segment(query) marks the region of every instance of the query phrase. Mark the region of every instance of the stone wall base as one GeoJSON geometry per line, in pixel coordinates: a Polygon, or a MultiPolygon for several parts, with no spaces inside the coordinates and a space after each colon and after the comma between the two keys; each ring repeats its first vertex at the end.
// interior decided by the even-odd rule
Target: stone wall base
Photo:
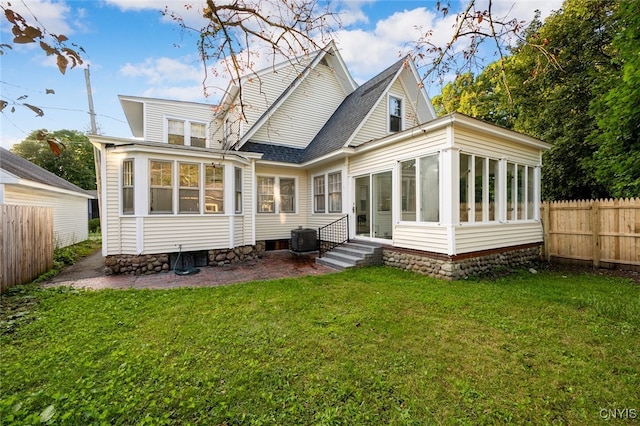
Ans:
{"type": "Polygon", "coordinates": [[[383,247],[383,264],[427,275],[451,280],[462,279],[476,275],[489,274],[501,269],[513,269],[534,266],[541,261],[540,250],[542,243],[540,243],[465,254],[463,255],[451,256],[414,250],[401,249],[387,246],[383,247]]]}
{"type": "MultiPolygon", "coordinates": [[[[164,272],[168,272],[174,267],[170,263],[170,253],[162,253],[160,254],[134,255],[111,255],[105,257],[105,275],[116,275],[120,274],[133,275],[146,275],[164,272]]],[[[261,257],[265,250],[265,241],[259,241],[254,245],[249,245],[236,247],[232,249],[213,249],[207,251],[208,266],[223,266],[228,264],[246,261],[261,257]]]]}

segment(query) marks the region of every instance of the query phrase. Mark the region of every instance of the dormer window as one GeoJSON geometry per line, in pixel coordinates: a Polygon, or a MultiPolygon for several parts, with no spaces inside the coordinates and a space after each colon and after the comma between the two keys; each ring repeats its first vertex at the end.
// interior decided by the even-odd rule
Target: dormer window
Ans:
{"type": "Polygon", "coordinates": [[[167,140],[169,144],[180,145],[185,145],[204,148],[206,145],[206,123],[191,122],[186,120],[167,119],[167,140]]]}
{"type": "Polygon", "coordinates": [[[398,132],[402,130],[402,100],[396,97],[390,96],[389,99],[389,132],[398,132]]]}

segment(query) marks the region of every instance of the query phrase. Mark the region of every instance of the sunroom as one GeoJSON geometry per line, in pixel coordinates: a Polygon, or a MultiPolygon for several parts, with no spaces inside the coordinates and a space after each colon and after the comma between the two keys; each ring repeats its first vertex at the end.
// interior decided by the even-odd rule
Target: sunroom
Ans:
{"type": "Polygon", "coordinates": [[[388,250],[410,250],[423,255],[443,255],[450,259],[461,256],[470,257],[489,252],[502,252],[529,247],[537,247],[544,241],[540,217],[540,190],[542,153],[551,146],[539,140],[456,113],[442,117],[401,133],[360,145],[349,161],[348,173],[352,180],[352,210],[351,227],[353,238],[380,243],[388,250]]]}

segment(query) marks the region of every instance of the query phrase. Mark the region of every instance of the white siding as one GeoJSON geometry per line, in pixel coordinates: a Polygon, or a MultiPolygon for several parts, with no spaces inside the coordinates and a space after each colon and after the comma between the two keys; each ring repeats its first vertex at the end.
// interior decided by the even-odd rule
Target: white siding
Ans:
{"type": "Polygon", "coordinates": [[[388,116],[389,112],[388,103],[388,94],[402,98],[404,106],[403,130],[414,126],[416,117],[415,106],[403,88],[399,80],[396,80],[391,86],[389,93],[385,93],[371,114],[365,121],[363,125],[357,133],[350,144],[350,146],[358,146],[368,141],[381,138],[389,135],[389,121],[388,116]]]}
{"type": "Polygon", "coordinates": [[[537,165],[540,161],[540,150],[536,148],[524,146],[508,140],[491,135],[484,134],[479,131],[474,131],[456,126],[454,129],[454,144],[464,151],[487,157],[492,157],[498,159],[504,158],[510,161],[532,165],[537,165]]]}
{"type": "Polygon", "coordinates": [[[365,152],[351,158],[348,174],[353,177],[359,175],[381,170],[388,169],[394,166],[395,162],[411,158],[415,158],[425,154],[432,153],[444,147],[447,141],[446,129],[442,129],[426,134],[422,134],[406,141],[385,146],[381,148],[365,152]]]}
{"type": "Polygon", "coordinates": [[[144,245],[143,254],[152,253],[158,253],[177,252],[180,243],[183,251],[190,251],[229,248],[229,216],[211,215],[195,216],[181,215],[183,216],[145,217],[143,229],[144,235],[144,245]]]}
{"type": "Polygon", "coordinates": [[[306,147],[345,98],[345,94],[334,73],[328,66],[319,65],[307,75],[304,80],[289,96],[286,100],[250,139],[254,141],[301,148],[306,147]]]}
{"type": "Polygon", "coordinates": [[[88,236],[88,199],[85,197],[49,191],[35,188],[6,184],[4,195],[4,203],[8,204],[49,207],[53,208],[54,224],[54,243],[56,247],[64,247],[87,240],[88,236]]]}
{"type": "Polygon", "coordinates": [[[166,126],[165,117],[202,122],[209,124],[213,118],[211,106],[203,104],[180,103],[145,101],[145,140],[151,142],[166,142],[165,133],[166,126]]]}
{"type": "Polygon", "coordinates": [[[393,245],[396,247],[427,251],[444,254],[448,253],[448,236],[447,228],[443,226],[432,226],[417,223],[413,224],[402,223],[395,225],[393,239],[393,245]]]}
{"type": "Polygon", "coordinates": [[[256,240],[265,240],[286,239],[290,238],[290,231],[301,226],[306,229],[309,215],[309,201],[308,180],[306,171],[293,169],[270,167],[258,167],[256,169],[256,176],[293,177],[297,178],[296,192],[297,196],[297,208],[296,213],[291,214],[275,213],[256,213],[256,240]]]}
{"type": "Polygon", "coordinates": [[[259,76],[253,76],[242,83],[242,93],[244,108],[244,114],[246,121],[244,131],[248,131],[267,109],[286,89],[290,85],[309,62],[311,58],[303,60],[299,63],[291,64],[259,76]]]}
{"type": "MultiPolygon", "coordinates": [[[[110,155],[108,150],[107,155],[103,156],[103,161],[106,161],[106,175],[103,179],[102,184],[106,191],[106,200],[102,203],[101,210],[103,225],[103,251],[106,255],[125,254],[136,254],[135,243],[131,252],[122,251],[122,244],[120,240],[122,234],[120,222],[120,191],[119,187],[120,183],[119,155],[110,155]]],[[[134,168],[134,175],[138,172],[134,168]]]]}
{"type": "Polygon", "coordinates": [[[488,225],[467,225],[455,227],[455,243],[456,249],[454,254],[459,254],[483,250],[493,249],[531,243],[543,242],[543,232],[541,222],[522,222],[520,223],[508,223],[488,225]]]}
{"type": "Polygon", "coordinates": [[[120,227],[119,232],[121,236],[121,240],[120,249],[117,253],[126,254],[137,254],[137,238],[136,217],[123,217],[120,222],[120,227]]]}

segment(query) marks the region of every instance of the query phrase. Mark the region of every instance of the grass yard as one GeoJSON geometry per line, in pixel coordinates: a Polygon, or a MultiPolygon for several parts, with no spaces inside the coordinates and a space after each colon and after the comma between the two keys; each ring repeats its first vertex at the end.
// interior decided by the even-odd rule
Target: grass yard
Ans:
{"type": "Polygon", "coordinates": [[[16,288],[3,298],[0,344],[0,418],[3,425],[20,424],[224,424],[400,424],[600,424],[608,419],[611,424],[637,423],[640,415],[640,286],[622,278],[584,274],[570,275],[554,272],[531,274],[525,272],[493,281],[448,282],[378,266],[329,275],[210,288],[143,291],[107,291],[43,290],[33,286],[16,288]]]}

